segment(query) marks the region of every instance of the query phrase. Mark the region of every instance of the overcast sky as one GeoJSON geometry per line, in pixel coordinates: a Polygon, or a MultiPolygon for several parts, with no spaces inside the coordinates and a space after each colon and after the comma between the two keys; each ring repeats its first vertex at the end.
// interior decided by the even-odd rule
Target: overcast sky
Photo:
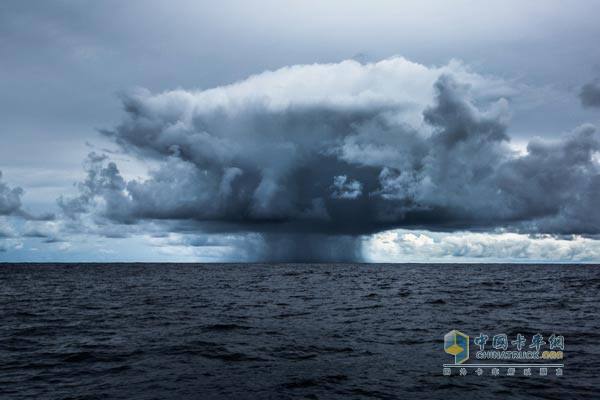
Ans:
{"type": "Polygon", "coordinates": [[[7,1],[0,1],[0,261],[140,260],[183,261],[255,260],[478,261],[600,261],[600,209],[599,141],[600,111],[600,1],[454,1],[283,1],[7,1]]]}

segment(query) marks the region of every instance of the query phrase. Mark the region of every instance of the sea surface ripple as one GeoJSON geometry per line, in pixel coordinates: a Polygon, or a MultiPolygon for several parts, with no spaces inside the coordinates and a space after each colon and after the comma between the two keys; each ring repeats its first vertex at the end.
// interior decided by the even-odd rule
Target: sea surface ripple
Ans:
{"type": "Polygon", "coordinates": [[[33,264],[23,265],[1,264],[0,271],[0,399],[17,399],[354,399],[600,399],[600,267],[580,265],[361,265],[309,264],[287,265],[247,264],[33,264]],[[556,333],[565,336],[564,376],[442,376],[442,364],[453,361],[443,350],[443,335],[454,328],[473,335],[480,332],[534,335],[556,333]]]}

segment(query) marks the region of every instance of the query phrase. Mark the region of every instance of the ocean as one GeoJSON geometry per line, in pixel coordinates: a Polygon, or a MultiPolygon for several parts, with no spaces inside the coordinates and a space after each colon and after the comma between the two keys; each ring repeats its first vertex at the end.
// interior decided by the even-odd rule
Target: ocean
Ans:
{"type": "MultiPolygon", "coordinates": [[[[466,265],[310,264],[284,265],[252,264],[0,264],[0,399],[447,399],[600,399],[600,267],[590,265],[528,265],[470,264],[466,265]],[[444,335],[455,329],[470,335],[505,333],[511,339],[520,333],[529,339],[539,332],[546,340],[553,333],[564,337],[564,366],[560,377],[551,369],[546,376],[518,374],[493,376],[487,368],[480,377],[471,368],[464,377],[453,368],[451,376],[443,376],[443,365],[455,361],[444,349],[444,335]]],[[[472,347],[470,363],[477,350],[472,347]]]]}

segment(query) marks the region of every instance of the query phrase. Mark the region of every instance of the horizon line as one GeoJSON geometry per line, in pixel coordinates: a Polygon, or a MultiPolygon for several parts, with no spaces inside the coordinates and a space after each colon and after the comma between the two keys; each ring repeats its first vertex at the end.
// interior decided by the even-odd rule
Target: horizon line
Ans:
{"type": "Polygon", "coordinates": [[[533,261],[527,262],[344,262],[326,261],[302,262],[270,261],[244,261],[240,262],[230,261],[219,262],[215,261],[204,262],[200,261],[184,261],[180,262],[160,261],[38,261],[0,261],[0,265],[4,265],[11,264],[15,265],[22,264],[177,264],[182,265],[213,264],[245,264],[249,265],[270,264],[278,264],[299,265],[322,264],[353,265],[430,265],[434,264],[451,265],[462,265],[466,264],[473,265],[573,265],[600,266],[600,261],[596,262],[579,262],[551,261],[537,262],[533,261]]]}

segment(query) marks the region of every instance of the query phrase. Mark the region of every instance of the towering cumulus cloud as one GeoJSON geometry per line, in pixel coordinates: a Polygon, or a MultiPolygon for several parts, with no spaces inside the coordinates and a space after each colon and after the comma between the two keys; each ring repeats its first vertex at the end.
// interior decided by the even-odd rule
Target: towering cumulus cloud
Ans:
{"type": "Polygon", "coordinates": [[[486,230],[500,227],[515,231],[539,233],[598,233],[600,226],[600,177],[595,156],[600,149],[596,127],[581,126],[559,141],[532,140],[523,154],[511,148],[507,131],[509,101],[516,91],[500,80],[480,76],[457,62],[438,68],[429,68],[398,57],[370,64],[347,61],[336,64],[294,66],[257,75],[232,85],[197,91],[178,90],[155,94],[142,89],[122,97],[126,116],[117,127],[102,132],[130,153],[158,164],[146,180],[124,180],[115,164],[99,155],[91,155],[87,165],[88,179],[80,184],[80,196],[60,201],[65,213],[73,218],[92,212],[108,220],[129,224],[150,220],[168,222],[171,229],[183,232],[219,232],[258,233],[266,240],[264,260],[352,260],[361,258],[356,242],[359,236],[398,227],[434,230],[486,230]]]}

